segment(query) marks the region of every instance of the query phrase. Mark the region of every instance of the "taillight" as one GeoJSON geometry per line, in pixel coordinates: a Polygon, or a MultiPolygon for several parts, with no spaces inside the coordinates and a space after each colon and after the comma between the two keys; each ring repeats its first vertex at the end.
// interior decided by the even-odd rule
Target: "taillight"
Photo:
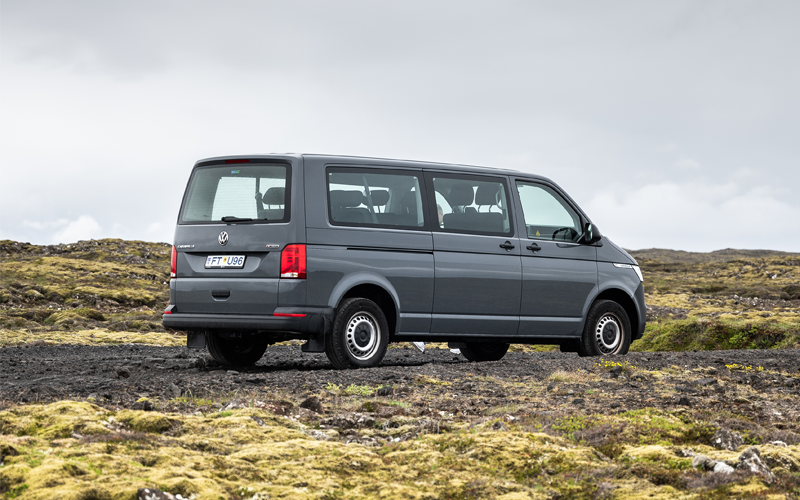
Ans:
{"type": "Polygon", "coordinates": [[[175,246],[173,245],[172,249],[171,262],[171,278],[176,278],[177,272],[176,267],[177,259],[177,255],[175,246]]]}
{"type": "Polygon", "coordinates": [[[281,257],[281,271],[280,278],[306,279],[306,245],[302,244],[292,244],[285,247],[282,252],[281,257]]]}

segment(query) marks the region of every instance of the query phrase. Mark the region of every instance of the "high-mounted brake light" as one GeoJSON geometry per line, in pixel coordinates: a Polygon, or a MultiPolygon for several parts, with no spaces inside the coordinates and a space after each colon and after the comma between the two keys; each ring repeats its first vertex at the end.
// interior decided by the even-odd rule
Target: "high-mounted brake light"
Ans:
{"type": "Polygon", "coordinates": [[[225,163],[228,164],[247,163],[250,163],[250,160],[248,159],[228,159],[230,160],[225,160],[225,163]]]}
{"type": "Polygon", "coordinates": [[[306,245],[302,244],[292,244],[286,246],[283,250],[281,256],[281,278],[302,279],[306,279],[306,245]]]}
{"type": "Polygon", "coordinates": [[[176,278],[177,273],[176,268],[177,258],[177,254],[175,246],[173,245],[172,249],[171,262],[171,278],[176,278]]]}

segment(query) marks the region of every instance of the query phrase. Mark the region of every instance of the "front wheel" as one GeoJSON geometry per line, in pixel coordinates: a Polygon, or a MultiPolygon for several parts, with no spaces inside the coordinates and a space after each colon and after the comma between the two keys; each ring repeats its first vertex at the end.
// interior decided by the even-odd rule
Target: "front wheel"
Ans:
{"type": "Polygon", "coordinates": [[[340,306],[335,317],[331,334],[326,339],[325,353],[335,368],[340,369],[355,367],[373,367],[379,365],[385,355],[388,345],[389,330],[387,321],[383,312],[375,302],[364,298],[352,298],[344,301],[340,306]]]}
{"type": "Polygon", "coordinates": [[[242,334],[233,333],[229,334],[223,334],[219,332],[212,332],[207,335],[207,344],[209,352],[216,361],[225,366],[244,367],[250,366],[256,363],[264,354],[269,344],[268,340],[263,336],[255,335],[246,333],[242,334]]]}
{"type": "Polygon", "coordinates": [[[629,319],[624,309],[616,302],[609,300],[601,300],[594,303],[588,314],[578,353],[582,356],[610,356],[627,354],[631,341],[631,328],[629,319]]]}
{"type": "Polygon", "coordinates": [[[460,349],[462,355],[467,359],[474,362],[491,361],[497,361],[504,357],[509,348],[509,344],[496,342],[467,342],[465,346],[460,349]]]}

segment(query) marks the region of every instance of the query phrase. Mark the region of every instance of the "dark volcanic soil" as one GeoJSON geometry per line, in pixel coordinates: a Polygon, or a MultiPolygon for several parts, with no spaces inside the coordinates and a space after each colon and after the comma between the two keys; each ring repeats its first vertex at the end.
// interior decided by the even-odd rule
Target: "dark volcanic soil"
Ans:
{"type": "Polygon", "coordinates": [[[181,411],[180,402],[187,398],[223,401],[246,395],[258,399],[280,398],[297,404],[310,395],[326,396],[351,386],[392,388],[376,395],[388,399],[406,399],[410,405],[464,416],[485,414],[505,405],[522,405],[508,410],[512,413],[568,405],[583,411],[622,411],[647,407],[664,409],[686,407],[711,411],[722,410],[735,413],[762,423],[792,429],[799,424],[800,398],[800,350],[757,350],[663,353],[633,353],[615,360],[625,364],[624,370],[603,366],[599,358],[580,358],[573,353],[510,353],[499,362],[473,363],[445,349],[428,349],[424,354],[407,347],[389,349],[382,366],[373,369],[333,370],[323,354],[304,354],[295,346],[271,346],[257,366],[243,372],[221,368],[202,350],[173,347],[138,346],[28,345],[0,348],[0,408],[19,403],[91,398],[104,406],[131,407],[141,398],[149,398],[165,409],[181,411]]]}

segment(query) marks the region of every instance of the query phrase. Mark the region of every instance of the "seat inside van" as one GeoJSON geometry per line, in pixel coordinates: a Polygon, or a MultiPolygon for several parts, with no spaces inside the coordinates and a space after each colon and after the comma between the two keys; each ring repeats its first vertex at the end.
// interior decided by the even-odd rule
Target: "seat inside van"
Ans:
{"type": "Polygon", "coordinates": [[[258,217],[268,220],[280,220],[284,218],[285,196],[285,187],[271,187],[265,192],[260,201],[265,208],[258,208],[258,217]]]}
{"type": "Polygon", "coordinates": [[[447,199],[451,206],[458,207],[462,212],[454,212],[443,216],[444,229],[466,230],[486,232],[504,232],[504,214],[499,212],[481,212],[471,205],[476,204],[480,208],[486,206],[488,210],[497,205],[497,193],[499,189],[486,184],[480,184],[476,192],[471,185],[458,183],[453,186],[447,199]]]}
{"type": "Polygon", "coordinates": [[[371,216],[369,210],[359,207],[366,204],[366,199],[362,192],[354,190],[333,190],[330,192],[331,208],[331,214],[334,221],[341,222],[345,222],[366,223],[371,222],[371,216]]]}

